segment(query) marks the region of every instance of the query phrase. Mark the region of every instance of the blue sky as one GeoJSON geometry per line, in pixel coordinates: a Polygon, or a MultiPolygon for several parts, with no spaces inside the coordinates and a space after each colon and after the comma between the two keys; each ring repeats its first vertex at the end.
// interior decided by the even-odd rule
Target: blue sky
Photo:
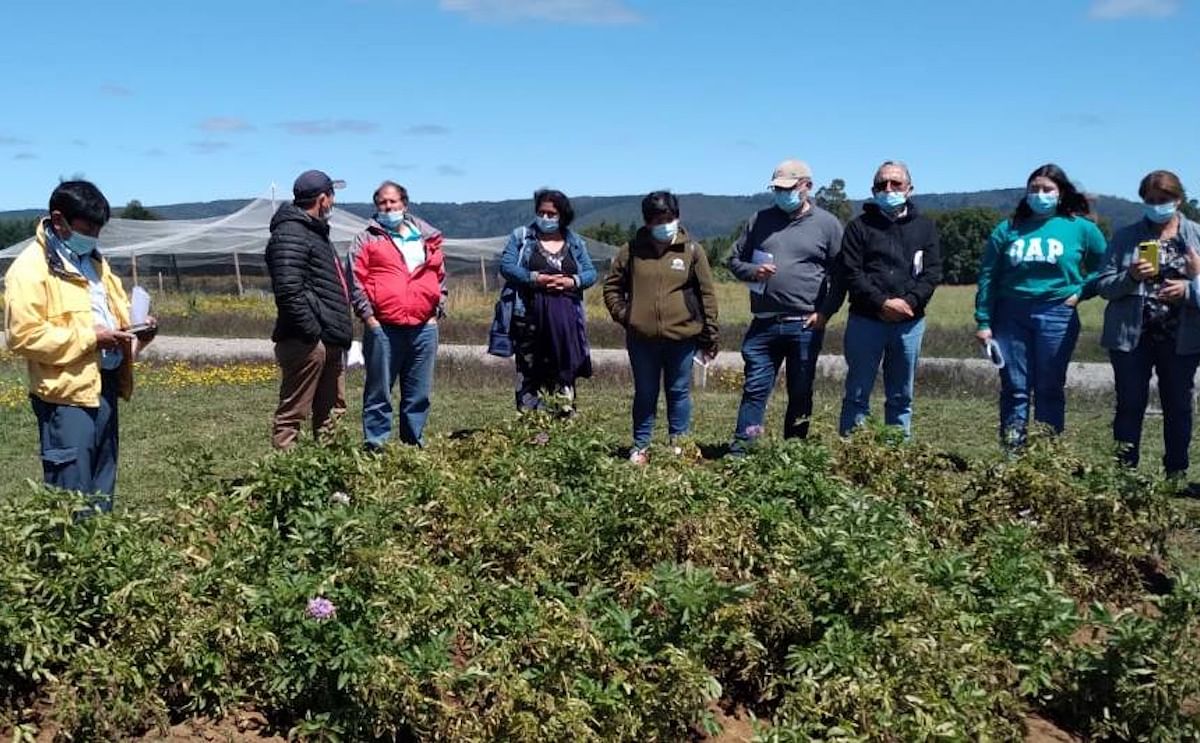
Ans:
{"type": "Polygon", "coordinates": [[[59,177],[83,173],[120,205],[135,197],[148,204],[254,196],[276,183],[286,192],[298,171],[315,166],[349,182],[341,199],[366,202],[378,181],[390,177],[408,185],[415,201],[463,201],[523,198],[544,184],[578,195],[642,193],[654,189],[741,195],[763,189],[777,160],[797,156],[811,163],[818,185],[841,176],[853,197],[866,196],[872,171],[884,158],[907,160],[919,192],[1020,186],[1031,169],[1053,160],[1090,191],[1134,198],[1138,179],[1151,168],[1170,167],[1200,194],[1200,92],[1193,86],[1200,63],[1200,4],[1192,0],[925,0],[916,2],[775,0],[213,0],[196,3],[9,0],[5,5],[6,44],[1,50],[0,209],[40,207],[59,177]]]}

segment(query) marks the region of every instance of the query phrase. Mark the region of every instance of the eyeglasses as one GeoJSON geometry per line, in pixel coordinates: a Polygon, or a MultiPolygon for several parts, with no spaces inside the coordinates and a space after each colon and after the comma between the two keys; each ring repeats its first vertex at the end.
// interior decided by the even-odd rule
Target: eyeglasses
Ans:
{"type": "Polygon", "coordinates": [[[875,182],[873,186],[874,190],[879,191],[883,191],[890,187],[894,190],[902,190],[906,189],[907,185],[905,182],[892,179],[882,179],[875,182]]]}

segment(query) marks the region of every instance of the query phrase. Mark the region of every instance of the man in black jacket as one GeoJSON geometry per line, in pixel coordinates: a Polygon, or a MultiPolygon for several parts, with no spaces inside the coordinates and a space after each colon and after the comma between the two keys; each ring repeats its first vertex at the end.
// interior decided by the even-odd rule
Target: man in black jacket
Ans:
{"type": "Polygon", "coordinates": [[[924,311],[942,275],[940,250],[936,226],[932,219],[919,213],[910,197],[913,191],[909,171],[903,162],[887,161],[875,172],[872,190],[873,200],[863,205],[863,213],[847,225],[841,247],[836,291],[832,291],[824,314],[828,317],[836,312],[844,294],[849,294],[850,314],[844,337],[844,353],[848,368],[838,430],[845,436],[869,415],[870,396],[882,360],[885,395],[885,424],[902,427],[906,439],[911,435],[912,396],[917,360],[925,326],[924,311]]]}
{"type": "Polygon", "coordinates": [[[347,280],[329,237],[329,220],[333,209],[335,189],[345,186],[343,181],[334,181],[321,171],[311,170],[301,174],[293,185],[294,202],[282,205],[272,219],[266,257],[278,313],[272,338],[282,375],[280,401],[273,420],[272,443],[276,449],[290,448],[295,442],[304,419],[312,413],[314,436],[326,433],[345,409],[345,353],[352,340],[351,310],[347,280]]]}

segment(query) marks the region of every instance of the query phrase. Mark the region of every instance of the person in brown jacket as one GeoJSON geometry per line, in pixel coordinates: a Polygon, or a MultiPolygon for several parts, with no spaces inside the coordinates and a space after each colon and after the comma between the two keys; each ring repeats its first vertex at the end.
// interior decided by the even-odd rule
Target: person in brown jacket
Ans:
{"type": "Polygon", "coordinates": [[[690,381],[694,356],[699,351],[707,360],[716,356],[718,337],[718,308],[712,275],[705,250],[680,227],[679,199],[668,191],[655,191],[644,198],[641,205],[645,225],[638,230],[633,240],[618,253],[604,282],[603,297],[612,318],[626,328],[626,343],[634,380],[632,463],[645,464],[653,429],[660,385],[666,388],[669,437],[676,455],[681,452],[677,439],[689,432],[691,419],[690,381]]]}

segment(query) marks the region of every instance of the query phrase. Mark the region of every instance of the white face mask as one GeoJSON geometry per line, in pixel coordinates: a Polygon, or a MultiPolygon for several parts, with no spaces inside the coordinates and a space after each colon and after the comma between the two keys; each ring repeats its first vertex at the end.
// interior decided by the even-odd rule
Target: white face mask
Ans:
{"type": "Polygon", "coordinates": [[[651,227],[651,233],[654,239],[660,242],[669,243],[673,241],[678,232],[679,224],[679,220],[674,220],[664,224],[658,224],[651,227]]]}

